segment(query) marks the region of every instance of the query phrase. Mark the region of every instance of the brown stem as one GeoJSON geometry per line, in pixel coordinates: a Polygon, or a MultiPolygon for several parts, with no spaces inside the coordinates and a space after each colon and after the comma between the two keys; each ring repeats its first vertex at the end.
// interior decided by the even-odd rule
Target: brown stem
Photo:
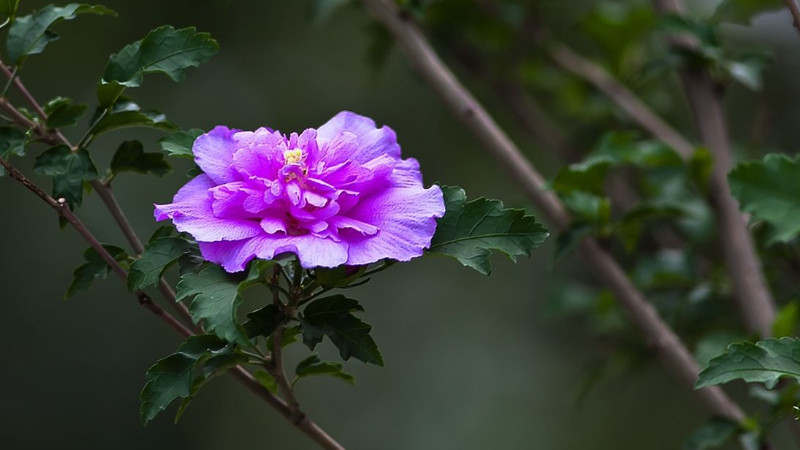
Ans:
{"type": "MultiPolygon", "coordinates": [[[[775,307],[765,279],[752,237],[747,227],[747,218],[739,212],[737,203],[730,193],[727,177],[733,163],[733,154],[730,146],[728,130],[719,90],[705,69],[688,67],[680,70],[679,74],[693,113],[695,123],[702,142],[710,151],[714,158],[712,173],[709,182],[709,197],[716,216],[728,271],[735,288],[734,298],[747,329],[766,337],[772,335],[772,327],[776,314],[775,307]]],[[[652,0],[654,8],[661,14],[681,14],[684,10],[679,0],[652,0]]],[[[674,46],[691,47],[696,44],[683,36],[676,36],[669,41],[674,46]]]]}
{"type": "Polygon", "coordinates": [[[800,34],[800,9],[797,4],[795,0],[783,0],[791,14],[793,20],[793,24],[796,29],[800,34]]]}
{"type": "MultiPolygon", "coordinates": [[[[473,96],[463,87],[435,53],[416,25],[392,3],[382,0],[361,0],[367,11],[388,29],[418,72],[442,98],[445,102],[513,176],[543,215],[558,229],[563,229],[569,224],[570,218],[563,206],[553,194],[545,190],[544,179],[532,166],[473,96]]],[[[688,388],[693,388],[699,370],[690,353],[686,347],[627,278],[624,272],[614,259],[592,239],[586,239],[581,247],[581,252],[600,278],[611,288],[631,319],[645,336],[665,363],[688,388]]],[[[703,403],[715,414],[738,421],[744,418],[742,411],[716,386],[695,391],[703,403]]]]}

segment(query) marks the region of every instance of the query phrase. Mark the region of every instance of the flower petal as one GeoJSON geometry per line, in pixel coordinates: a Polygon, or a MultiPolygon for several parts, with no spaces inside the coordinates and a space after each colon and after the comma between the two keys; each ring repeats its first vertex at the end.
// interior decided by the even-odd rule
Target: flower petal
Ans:
{"type": "Polygon", "coordinates": [[[238,240],[251,237],[263,233],[258,221],[237,219],[230,219],[218,218],[214,215],[212,207],[213,198],[208,190],[216,185],[208,175],[201,174],[182,187],[174,197],[173,204],[155,205],[155,218],[159,221],[170,218],[178,231],[189,233],[199,241],[238,240]]]}
{"type": "Polygon", "coordinates": [[[395,131],[387,126],[377,128],[375,122],[370,118],[347,111],[342,111],[317,129],[317,143],[323,157],[327,162],[327,166],[350,160],[361,163],[371,160],[383,154],[387,154],[400,159],[400,147],[397,143],[395,131]],[[326,153],[328,145],[344,132],[351,133],[358,137],[356,146],[340,146],[336,152],[326,153]]]}
{"type": "Polygon", "coordinates": [[[362,238],[351,236],[345,239],[350,241],[347,265],[360,265],[372,263],[386,258],[402,261],[407,261],[415,257],[421,256],[425,248],[429,247],[436,227],[435,218],[443,217],[445,209],[441,188],[435,185],[427,189],[407,188],[392,188],[362,200],[348,212],[348,216],[356,220],[375,226],[379,230],[376,235],[362,238]]]}
{"type": "Polygon", "coordinates": [[[335,267],[344,263],[347,259],[347,244],[308,234],[309,235],[280,237],[268,236],[263,235],[244,240],[229,242],[199,242],[201,253],[205,259],[220,264],[229,272],[237,272],[245,269],[246,264],[254,258],[271,259],[277,255],[286,252],[293,252],[297,255],[302,267],[306,268],[323,267],[335,267]]]}
{"type": "Polygon", "coordinates": [[[195,156],[195,161],[200,168],[217,184],[221,184],[239,180],[240,178],[236,171],[232,166],[233,156],[237,148],[235,143],[232,138],[233,134],[238,132],[238,130],[230,129],[224,126],[217,126],[209,132],[200,136],[195,140],[192,150],[195,156]]]}

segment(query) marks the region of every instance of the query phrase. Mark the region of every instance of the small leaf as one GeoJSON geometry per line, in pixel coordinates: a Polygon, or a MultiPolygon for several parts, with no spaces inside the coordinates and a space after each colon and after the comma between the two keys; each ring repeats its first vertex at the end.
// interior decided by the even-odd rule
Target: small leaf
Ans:
{"type": "Polygon", "coordinates": [[[160,177],[168,173],[172,170],[171,166],[165,161],[163,153],[148,152],[144,152],[143,147],[140,141],[135,140],[133,141],[124,141],[119,147],[113,157],[110,166],[112,173],[116,175],[121,172],[134,172],[142,174],[152,173],[160,177]]]}
{"type": "Polygon", "coordinates": [[[245,331],[242,326],[238,324],[236,316],[237,310],[242,301],[240,294],[239,283],[235,281],[219,266],[209,265],[197,273],[187,273],[183,274],[177,286],[177,301],[183,301],[192,297],[189,309],[193,319],[196,323],[202,323],[207,330],[212,331],[220,337],[230,342],[235,342],[241,345],[248,345],[245,331]]]}
{"type": "Polygon", "coordinates": [[[345,360],[354,357],[364,362],[383,366],[383,360],[375,342],[369,334],[372,326],[362,321],[351,313],[357,311],[364,311],[357,301],[341,295],[335,295],[315,300],[306,306],[302,316],[303,332],[303,342],[312,350],[322,339],[322,335],[327,335],[339,350],[341,357],[345,360]]]}
{"type": "Polygon", "coordinates": [[[742,429],[737,423],[730,420],[718,417],[714,417],[708,421],[693,433],[684,446],[684,450],[710,450],[719,448],[735,436],[742,429]]]}
{"type": "Polygon", "coordinates": [[[249,337],[265,336],[269,337],[277,328],[285,318],[284,314],[273,304],[269,304],[260,309],[247,314],[249,320],[243,324],[244,329],[249,337]]]}
{"type": "Polygon", "coordinates": [[[176,82],[182,81],[186,70],[208,60],[220,50],[217,42],[207,33],[198,32],[192,27],[177,30],[171,26],[163,26],[149,32],[143,39],[123,48],[119,53],[111,55],[98,88],[98,96],[102,106],[111,106],[124,88],[140,86],[144,75],[150,73],[164,73],[176,82]]]}
{"type": "Polygon", "coordinates": [[[178,261],[180,257],[188,253],[192,250],[192,246],[190,242],[180,237],[160,237],[149,242],[141,256],[135,261],[131,265],[127,281],[129,290],[143,289],[158,282],[168,268],[178,261]]]}
{"type": "Polygon", "coordinates": [[[800,164],[797,160],[781,154],[768,154],[761,160],[740,162],[728,176],[733,196],[738,200],[742,211],[750,213],[756,218],[767,222],[774,227],[774,232],[768,243],[786,242],[796,237],[800,230],[800,164]]]}
{"type": "Polygon", "coordinates": [[[173,131],[177,129],[176,125],[166,119],[164,114],[156,110],[142,110],[135,102],[124,100],[116,103],[107,114],[94,124],[90,132],[94,135],[98,135],[102,133],[122,128],[131,127],[136,127],[153,128],[168,131],[173,131]]]}
{"type": "MultiPolygon", "coordinates": [[[[28,143],[28,136],[24,133],[12,127],[0,127],[0,158],[7,159],[13,155],[20,156],[24,156],[28,143]]],[[[6,172],[4,167],[0,166],[0,177],[2,177],[6,172]]]]}
{"type": "Polygon", "coordinates": [[[114,11],[99,5],[75,4],[69,4],[63,7],[49,5],[30,15],[16,18],[10,29],[7,40],[7,53],[10,61],[15,65],[21,64],[28,55],[41,53],[49,42],[58,39],[58,35],[48,30],[51,25],[63,20],[73,20],[78,14],[117,15],[114,11]]]}
{"type": "MultiPolygon", "coordinates": [[[[146,425],[175,400],[180,398],[189,399],[193,398],[208,379],[246,360],[227,343],[212,335],[198,335],[189,337],[179,348],[177,352],[161,359],[147,370],[146,377],[147,381],[140,396],[141,406],[140,410],[142,424],[146,425]]],[[[188,405],[186,400],[179,410],[177,420],[188,405]]]]}
{"type": "Polygon", "coordinates": [[[317,354],[313,354],[297,364],[295,372],[298,380],[310,376],[332,376],[343,380],[354,385],[355,378],[350,374],[342,370],[342,363],[322,361],[317,354]]]}
{"type": "Polygon", "coordinates": [[[792,377],[800,382],[800,342],[797,338],[783,337],[779,339],[772,338],[760,341],[754,344],[749,342],[740,342],[731,344],[724,353],[711,360],[708,366],[700,374],[695,387],[698,389],[703,387],[725,383],[734,380],[740,379],[746,382],[762,382],[769,388],[775,387],[780,377],[792,377]]]}
{"type": "Polygon", "coordinates": [[[753,17],[761,13],[783,8],[783,3],[779,0],[723,0],[717,7],[711,19],[718,22],[729,22],[743,25],[747,25],[751,23],[753,17]]]}
{"type": "Polygon", "coordinates": [[[50,128],[61,128],[75,125],[80,118],[84,115],[87,109],[87,105],[81,104],[74,104],[72,100],[64,97],[56,97],[48,102],[43,108],[47,116],[47,126],[50,128]]]}
{"type": "Polygon", "coordinates": [[[66,145],[58,145],[47,150],[35,159],[34,171],[39,174],[53,177],[53,198],[64,198],[72,208],[81,204],[82,200],[84,182],[97,178],[97,171],[87,149],[81,148],[74,152],[66,145]]]}
{"type": "Polygon", "coordinates": [[[256,380],[265,388],[272,393],[275,394],[277,393],[278,389],[277,381],[272,375],[265,371],[256,371],[253,375],[256,380]]]}
{"type": "Polygon", "coordinates": [[[168,153],[169,156],[176,157],[184,157],[192,159],[195,157],[192,151],[194,141],[204,132],[199,129],[191,129],[189,130],[176,132],[171,135],[162,138],[158,141],[163,151],[168,153]]]}
{"type": "MultiPolygon", "coordinates": [[[[284,348],[293,343],[298,341],[298,337],[302,332],[299,326],[292,326],[283,330],[281,338],[281,347],[284,348]]],[[[271,336],[267,340],[266,346],[271,349],[273,346],[273,340],[271,336]]]]}
{"type": "Polygon", "coordinates": [[[445,216],[437,221],[437,228],[428,253],[439,254],[455,258],[465,266],[472,268],[487,276],[491,271],[491,264],[489,258],[493,249],[508,255],[514,262],[519,255],[529,256],[532,249],[537,248],[545,241],[549,234],[541,224],[537,223],[533,216],[526,216],[523,209],[505,209],[500,201],[480,198],[467,202],[464,190],[457,187],[442,186],[446,208],[445,216]]]}
{"type": "MultiPolygon", "coordinates": [[[[83,253],[83,257],[87,262],[76,269],[73,273],[73,279],[64,295],[65,299],[72,297],[79,291],[88,289],[94,280],[98,278],[105,279],[110,271],[111,268],[95,249],[90,247],[83,253]]],[[[102,245],[117,261],[122,262],[126,260],[128,256],[124,250],[118,247],[111,245],[102,245]]]]}
{"type": "Polygon", "coordinates": [[[317,281],[322,287],[331,288],[344,288],[359,280],[366,270],[368,266],[347,266],[343,265],[335,268],[329,268],[319,267],[313,270],[317,281]]]}

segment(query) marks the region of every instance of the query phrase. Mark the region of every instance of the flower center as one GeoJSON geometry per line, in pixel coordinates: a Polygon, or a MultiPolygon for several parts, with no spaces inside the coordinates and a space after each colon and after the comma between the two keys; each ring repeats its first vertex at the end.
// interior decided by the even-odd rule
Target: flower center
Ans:
{"type": "Polygon", "coordinates": [[[283,152],[284,160],[284,164],[288,165],[291,164],[296,164],[304,161],[304,155],[302,149],[293,149],[291,150],[287,150],[283,152]]]}

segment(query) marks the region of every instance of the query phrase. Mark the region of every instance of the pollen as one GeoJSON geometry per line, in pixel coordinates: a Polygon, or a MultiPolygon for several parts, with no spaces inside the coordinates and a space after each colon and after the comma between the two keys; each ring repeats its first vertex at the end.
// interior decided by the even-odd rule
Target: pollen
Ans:
{"type": "Polygon", "coordinates": [[[302,161],[304,158],[303,151],[300,149],[295,149],[289,150],[284,151],[283,155],[285,164],[295,164],[302,161]]]}

